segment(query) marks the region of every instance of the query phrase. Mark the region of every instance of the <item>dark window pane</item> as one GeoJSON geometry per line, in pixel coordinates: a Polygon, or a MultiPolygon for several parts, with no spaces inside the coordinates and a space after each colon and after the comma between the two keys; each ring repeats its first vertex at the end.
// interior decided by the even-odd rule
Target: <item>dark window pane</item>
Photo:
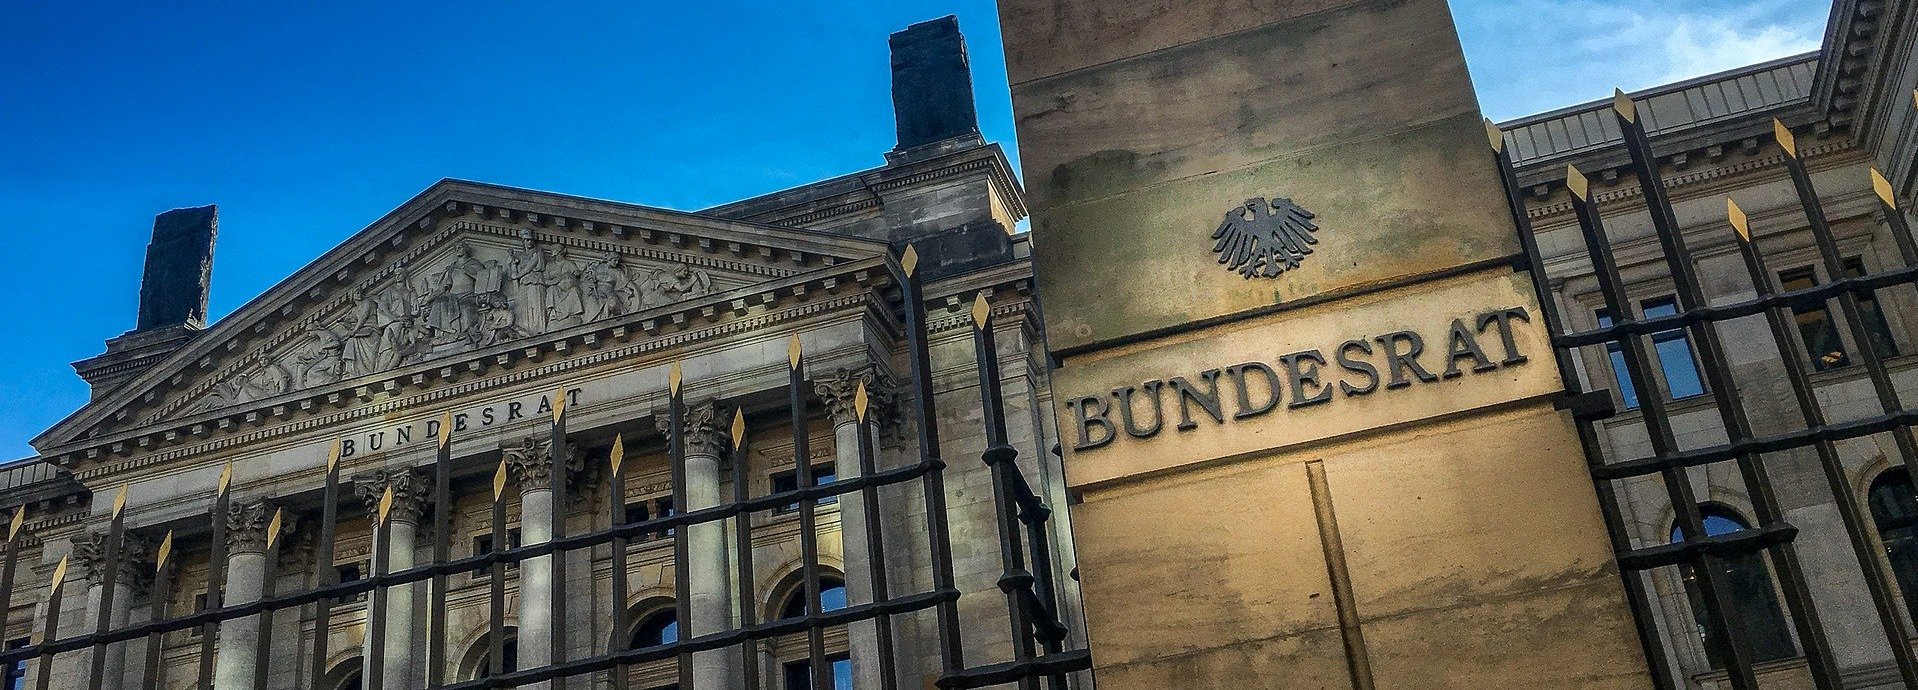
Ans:
{"type": "MultiPolygon", "coordinates": [[[[845,608],[848,603],[844,582],[834,578],[822,577],[820,585],[821,612],[829,612],[845,608]]],[[[806,592],[802,585],[791,594],[782,608],[781,619],[801,617],[806,614],[806,592]]]]}
{"type": "MultiPolygon", "coordinates": [[[[1755,657],[1759,661],[1786,659],[1797,655],[1780,606],[1769,569],[1762,553],[1742,556],[1727,561],[1722,569],[1734,609],[1727,612],[1728,623],[1738,627],[1749,640],[1755,657]]],[[[1696,572],[1687,565],[1681,568],[1697,629],[1713,667],[1723,667],[1725,657],[1722,642],[1708,632],[1705,603],[1696,583],[1696,572]]],[[[1714,536],[1746,529],[1748,525],[1736,515],[1715,506],[1701,507],[1706,536],[1714,536]]],[[[1675,526],[1672,535],[1674,542],[1681,540],[1681,531],[1675,526]]]]}
{"type": "Polygon", "coordinates": [[[650,508],[644,500],[636,503],[627,504],[624,508],[624,524],[630,524],[644,522],[650,519],[650,508]]]}
{"type": "Polygon", "coordinates": [[[678,624],[676,610],[668,609],[649,616],[636,627],[630,641],[630,648],[635,649],[663,645],[677,641],[678,624]]]}
{"type": "MultiPolygon", "coordinates": [[[[1671,400],[1682,399],[1702,395],[1704,392],[1698,369],[1691,350],[1686,332],[1681,329],[1675,329],[1654,334],[1653,343],[1671,400]]],[[[1674,298],[1666,297],[1643,302],[1644,316],[1648,319],[1675,315],[1677,311],[1674,298]]]]}
{"type": "MultiPolygon", "coordinates": [[[[13,663],[6,668],[4,679],[4,687],[8,690],[24,690],[27,666],[25,659],[13,663]]],[[[31,642],[31,638],[17,638],[6,643],[7,649],[16,649],[28,646],[31,642]]]]}
{"type": "MultiPolygon", "coordinates": [[[[809,660],[798,660],[783,664],[783,682],[782,687],[786,690],[812,690],[811,665],[809,660]]],[[[827,656],[832,690],[852,690],[852,672],[849,657],[843,654],[827,656]]]]}
{"type": "MultiPolygon", "coordinates": [[[[517,671],[517,638],[505,640],[502,646],[502,672],[510,672],[517,671]]],[[[476,672],[476,678],[485,678],[490,677],[490,661],[489,654],[482,654],[476,672]]]]}
{"type": "MultiPolygon", "coordinates": [[[[1822,371],[1849,365],[1849,358],[1840,338],[1836,326],[1823,303],[1813,306],[1794,306],[1793,311],[1803,345],[1815,370],[1822,371]]],[[[1814,287],[1818,284],[1811,268],[1800,268],[1779,273],[1782,289],[1789,292],[1814,287]]]]}
{"type": "MultiPolygon", "coordinates": [[[[771,478],[771,488],[773,493],[781,493],[797,490],[799,486],[797,473],[794,469],[773,474],[771,478]]],[[[818,486],[836,481],[836,468],[830,464],[821,464],[812,466],[813,486],[818,486]]],[[[781,505],[775,512],[788,512],[797,510],[798,502],[781,505]]],[[[817,499],[817,504],[824,505],[836,502],[837,496],[828,496],[817,499]]]]}
{"type": "Polygon", "coordinates": [[[1881,473],[1873,482],[1870,489],[1870,508],[1894,575],[1908,608],[1918,616],[1918,501],[1906,470],[1898,468],[1881,473]]]}
{"type": "MultiPolygon", "coordinates": [[[[1874,293],[1858,297],[1857,303],[1865,330],[1871,339],[1873,347],[1879,356],[1888,357],[1897,355],[1899,351],[1879,304],[1874,293]]],[[[1861,259],[1854,257],[1845,260],[1844,267],[1848,277],[1862,277],[1866,275],[1861,259]]]]}
{"type": "MultiPolygon", "coordinates": [[[[1625,356],[1619,343],[1607,343],[1606,349],[1621,401],[1625,409],[1634,409],[1638,407],[1637,394],[1629,376],[1625,356]]],[[[1607,310],[1599,310],[1597,314],[1599,328],[1609,328],[1615,323],[1607,310]]]]}

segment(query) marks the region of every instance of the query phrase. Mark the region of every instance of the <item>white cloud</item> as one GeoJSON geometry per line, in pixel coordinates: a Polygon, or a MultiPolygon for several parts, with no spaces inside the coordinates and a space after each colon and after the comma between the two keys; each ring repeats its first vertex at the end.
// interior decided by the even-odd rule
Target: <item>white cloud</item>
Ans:
{"type": "Polygon", "coordinates": [[[1683,3],[1660,0],[1454,0],[1455,15],[1485,111],[1498,120],[1604,98],[1614,86],[1632,91],[1817,49],[1830,6],[1828,0],[1695,0],[1683,3]]]}

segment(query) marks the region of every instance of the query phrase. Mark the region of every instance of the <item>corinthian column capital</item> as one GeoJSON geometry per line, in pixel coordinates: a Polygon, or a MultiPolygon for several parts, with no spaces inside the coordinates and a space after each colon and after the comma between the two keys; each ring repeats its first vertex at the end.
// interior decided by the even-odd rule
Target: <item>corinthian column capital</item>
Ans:
{"type": "MultiPolygon", "coordinates": [[[[227,545],[230,553],[249,552],[266,553],[272,518],[277,506],[266,500],[249,501],[237,501],[229,505],[228,511],[225,517],[227,545]]],[[[290,518],[283,515],[280,527],[282,534],[291,530],[290,518]]]]}
{"type": "Polygon", "coordinates": [[[394,496],[390,519],[419,525],[429,500],[429,489],[423,476],[416,468],[409,468],[380,469],[354,476],[352,480],[355,495],[366,503],[369,518],[378,521],[378,505],[386,489],[391,488],[394,496]]]}
{"type": "MultiPolygon", "coordinates": [[[[685,452],[690,456],[702,455],[722,458],[730,447],[730,439],[727,427],[730,419],[714,401],[689,404],[683,416],[685,452]]],[[[655,416],[657,428],[670,438],[674,433],[665,414],[659,414],[655,416]]]]}
{"type": "Polygon", "coordinates": [[[557,463],[553,455],[550,434],[536,433],[523,438],[517,443],[503,445],[502,450],[508,469],[514,476],[522,490],[552,490],[556,478],[571,482],[582,468],[583,459],[577,448],[570,443],[561,449],[561,457],[557,463]]]}
{"type": "Polygon", "coordinates": [[[153,544],[131,533],[123,535],[116,561],[110,564],[105,561],[108,536],[107,530],[102,529],[88,534],[74,542],[73,554],[74,562],[85,576],[97,583],[101,581],[107,567],[117,567],[116,582],[142,592],[150,583],[153,567],[153,544]]]}
{"type": "Polygon", "coordinates": [[[857,422],[855,403],[857,387],[863,382],[867,390],[868,400],[867,416],[876,428],[887,429],[896,426],[900,419],[899,411],[900,401],[898,383],[892,378],[871,365],[861,367],[836,369],[831,375],[814,379],[815,392],[824,402],[830,417],[835,425],[845,425],[857,422]]]}

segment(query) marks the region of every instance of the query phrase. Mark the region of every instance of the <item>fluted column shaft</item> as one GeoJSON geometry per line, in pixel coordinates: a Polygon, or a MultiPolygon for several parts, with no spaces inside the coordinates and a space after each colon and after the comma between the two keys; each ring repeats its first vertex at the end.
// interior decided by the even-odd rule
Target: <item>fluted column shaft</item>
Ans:
{"type": "MultiPolygon", "coordinates": [[[[255,602],[263,597],[268,551],[266,534],[273,507],[263,501],[232,504],[227,517],[228,555],[225,586],[222,602],[224,606],[235,606],[255,602]]],[[[257,665],[264,661],[258,658],[258,640],[261,633],[259,616],[255,615],[225,621],[220,624],[216,649],[215,686],[219,690],[259,690],[255,685],[257,665]]]]}
{"type": "MultiPolygon", "coordinates": [[[[129,621],[133,598],[149,583],[151,567],[151,545],[130,534],[123,537],[114,563],[107,563],[106,556],[108,534],[102,532],[89,535],[86,539],[75,544],[75,560],[88,574],[90,582],[86,592],[88,626],[99,620],[106,597],[105,574],[107,568],[116,568],[110,609],[107,613],[107,630],[122,629],[129,621]]],[[[125,679],[125,663],[127,642],[108,646],[100,653],[104,654],[102,684],[109,690],[128,686],[125,679]]]]}
{"type": "MultiPolygon", "coordinates": [[[[690,637],[725,631],[734,624],[732,596],[733,584],[725,521],[713,521],[690,526],[687,530],[689,560],[687,564],[690,620],[680,622],[681,636],[690,637]]],[[[685,513],[719,505],[728,499],[722,493],[722,456],[730,444],[721,422],[726,418],[714,403],[688,405],[684,420],[685,487],[686,505],[677,508],[685,513]]],[[[738,687],[741,680],[738,650],[730,648],[696,653],[693,657],[694,690],[738,687]]],[[[661,420],[661,431],[671,432],[661,420]]]]}
{"type": "MultiPolygon", "coordinates": [[[[405,570],[414,566],[418,534],[427,499],[425,481],[416,470],[408,468],[400,470],[382,470],[354,478],[354,492],[367,503],[370,516],[378,526],[377,506],[386,489],[392,488],[394,498],[387,524],[388,551],[385,555],[385,573],[405,570]]],[[[384,642],[382,653],[381,690],[410,690],[421,685],[414,677],[415,624],[414,611],[414,583],[392,586],[386,590],[382,640],[367,639],[363,641],[363,659],[371,661],[372,644],[384,642]]]]}
{"type": "MultiPolygon", "coordinates": [[[[862,475],[859,451],[859,426],[855,406],[856,387],[863,382],[868,388],[868,414],[876,416],[890,408],[892,398],[889,384],[881,381],[870,367],[855,370],[839,369],[830,377],[815,381],[815,390],[825,404],[833,424],[835,439],[835,473],[840,480],[862,475]]],[[[884,569],[884,564],[874,562],[869,551],[864,497],[858,492],[839,495],[838,501],[846,593],[850,606],[873,602],[872,569],[884,569]]],[[[848,645],[855,687],[880,687],[881,668],[878,649],[876,621],[869,619],[848,624],[848,645]]]]}

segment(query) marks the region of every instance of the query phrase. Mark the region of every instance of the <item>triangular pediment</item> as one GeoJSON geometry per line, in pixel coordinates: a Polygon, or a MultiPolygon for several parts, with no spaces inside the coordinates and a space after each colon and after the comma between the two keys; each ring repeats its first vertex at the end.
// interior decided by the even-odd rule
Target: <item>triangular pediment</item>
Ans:
{"type": "Polygon", "coordinates": [[[192,341],[139,376],[94,401],[34,441],[43,450],[120,430],[216,413],[311,390],[346,385],[401,369],[521,342],[536,342],[548,335],[886,252],[884,243],[638,206],[456,181],[444,180],[195,337],[192,341]]]}

